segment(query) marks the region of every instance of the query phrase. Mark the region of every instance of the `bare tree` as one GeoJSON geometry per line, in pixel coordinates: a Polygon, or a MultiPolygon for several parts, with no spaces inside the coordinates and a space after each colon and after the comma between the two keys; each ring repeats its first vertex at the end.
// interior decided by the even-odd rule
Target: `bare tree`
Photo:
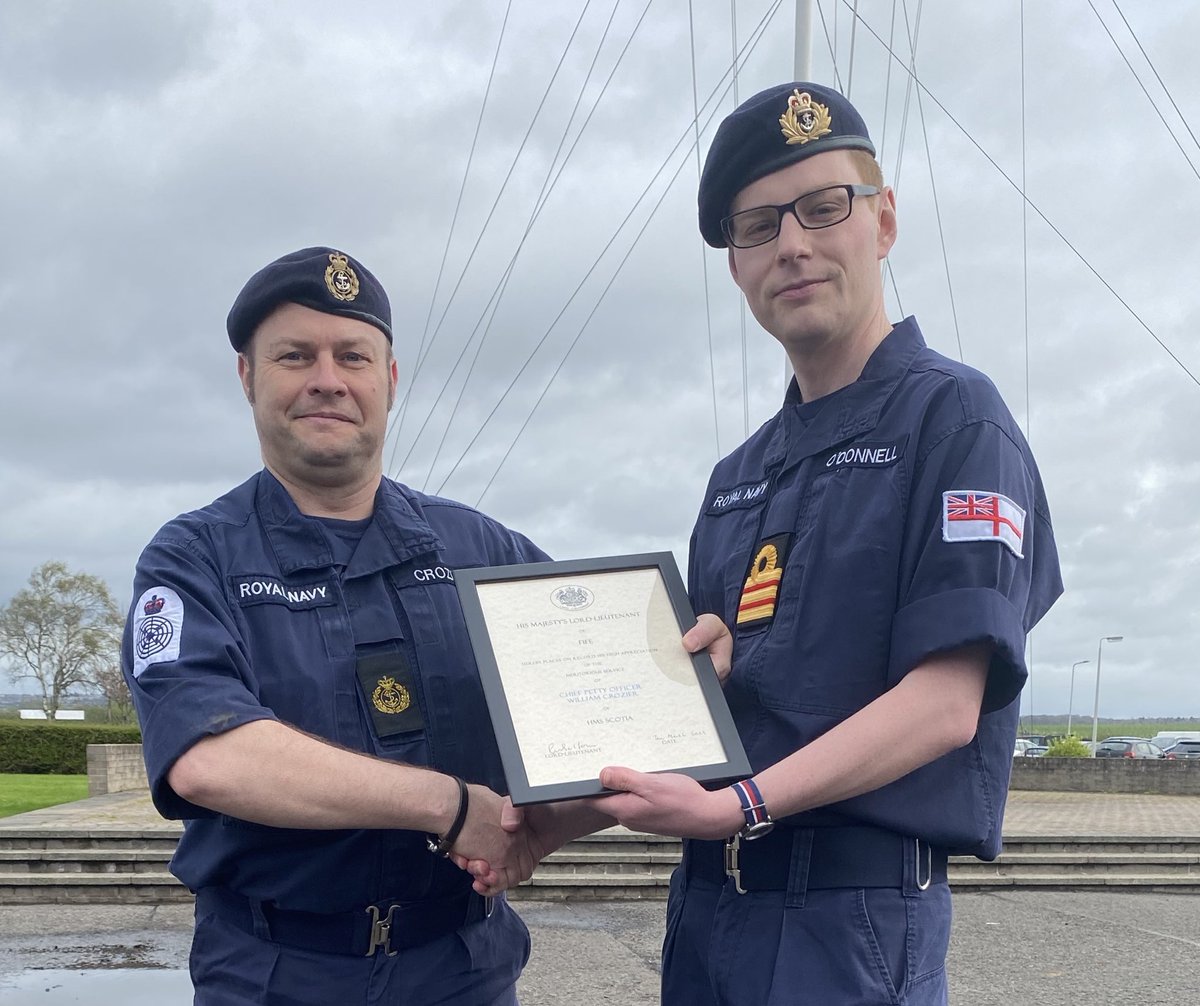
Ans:
{"type": "Polygon", "coordinates": [[[109,723],[131,723],[135,721],[133,701],[129,688],[118,662],[114,659],[98,669],[91,680],[104,696],[106,703],[106,717],[109,723]]]}
{"type": "Polygon", "coordinates": [[[63,698],[74,688],[94,683],[98,672],[116,663],[123,619],[106,585],[98,577],[70,571],[63,562],[49,561],[33,571],[28,586],[17,592],[8,605],[0,609],[0,654],[15,661],[14,679],[34,678],[41,687],[42,707],[49,719],[53,720],[63,698]]]}

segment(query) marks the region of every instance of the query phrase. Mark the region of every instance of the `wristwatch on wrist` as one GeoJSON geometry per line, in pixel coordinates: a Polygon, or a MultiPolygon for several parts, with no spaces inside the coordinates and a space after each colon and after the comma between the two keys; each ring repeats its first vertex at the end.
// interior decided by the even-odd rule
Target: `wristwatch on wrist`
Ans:
{"type": "Polygon", "coordinates": [[[752,779],[746,779],[733,784],[732,788],[738,795],[745,818],[745,826],[737,833],[742,840],[751,840],[763,837],[773,829],[775,824],[766,808],[761,792],[752,779]]]}

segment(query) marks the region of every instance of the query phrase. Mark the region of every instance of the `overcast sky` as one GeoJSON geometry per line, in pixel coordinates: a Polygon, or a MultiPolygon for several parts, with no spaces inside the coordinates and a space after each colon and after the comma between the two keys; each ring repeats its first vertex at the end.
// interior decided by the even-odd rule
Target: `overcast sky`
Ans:
{"type": "MultiPolygon", "coordinates": [[[[330,3],[199,0],[44,0],[0,6],[0,314],[7,392],[0,401],[0,604],[48,558],[103,577],[125,608],[138,551],[163,522],[235,486],[259,466],[250,412],[241,394],[223,320],[244,280],[275,256],[313,243],[339,246],[369,265],[391,293],[402,383],[416,381],[387,445],[388,472],[411,484],[480,505],[560,558],[671,549],[684,566],[688,538],[712,464],[779,408],[785,363],[777,346],[741,308],[722,253],[704,249],[695,226],[694,92],[701,106],[701,154],[733,101],[731,5],[694,2],[695,84],[685,0],[513,0],[501,42],[505,1],[330,3]]],[[[1022,709],[1065,714],[1074,661],[1076,716],[1090,716],[1099,637],[1125,636],[1104,646],[1101,716],[1200,715],[1196,657],[1200,644],[1200,387],[1154,338],[1200,376],[1196,144],[1187,131],[1200,126],[1200,10],[1193,0],[1119,1],[1134,38],[1111,0],[1025,3],[1023,54],[1019,0],[974,5],[941,0],[908,3],[922,100],[872,30],[908,61],[904,10],[888,0],[858,0],[861,23],[853,29],[848,6],[820,0],[811,75],[843,84],[868,121],[899,200],[900,232],[887,285],[892,318],[915,313],[931,346],[988,372],[1029,434],[1047,486],[1068,591],[1033,635],[1033,679],[1022,709]],[[1145,95],[1096,14],[1098,10],[1150,93],[1145,95]],[[1034,208],[1022,215],[1021,178],[1034,208]]],[[[793,12],[785,3],[745,57],[736,84],[740,98],[793,77],[793,12]]],[[[774,0],[738,0],[737,47],[751,43],[774,0]]]]}

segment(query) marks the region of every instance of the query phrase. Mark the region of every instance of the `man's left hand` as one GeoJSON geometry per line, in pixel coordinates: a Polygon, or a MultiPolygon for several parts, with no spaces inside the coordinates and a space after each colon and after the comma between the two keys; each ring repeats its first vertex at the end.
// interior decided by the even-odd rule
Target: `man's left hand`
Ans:
{"type": "Polygon", "coordinates": [[[730,676],[733,647],[733,638],[723,621],[713,613],[702,613],[697,618],[697,623],[682,638],[683,645],[689,653],[695,653],[705,650],[711,659],[721,685],[725,684],[730,676]]]}

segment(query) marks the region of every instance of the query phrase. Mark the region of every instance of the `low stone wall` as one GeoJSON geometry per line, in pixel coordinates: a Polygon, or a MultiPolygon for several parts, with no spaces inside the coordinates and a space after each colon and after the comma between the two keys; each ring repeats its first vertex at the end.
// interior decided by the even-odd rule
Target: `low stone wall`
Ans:
{"type": "MultiPolygon", "coordinates": [[[[1129,793],[1200,796],[1200,760],[1178,760],[1014,757],[1010,788],[1014,790],[1107,793],[1129,793]]],[[[140,744],[88,744],[87,751],[89,796],[149,788],[140,744]]]]}
{"type": "Polygon", "coordinates": [[[1108,758],[1055,758],[1022,756],[1014,758],[1010,789],[1065,792],[1158,794],[1165,795],[1200,795],[1200,760],[1175,760],[1108,758]]]}
{"type": "Polygon", "coordinates": [[[148,789],[148,780],[142,756],[142,746],[138,744],[88,744],[87,749],[88,796],[95,796],[119,792],[148,789]]]}

